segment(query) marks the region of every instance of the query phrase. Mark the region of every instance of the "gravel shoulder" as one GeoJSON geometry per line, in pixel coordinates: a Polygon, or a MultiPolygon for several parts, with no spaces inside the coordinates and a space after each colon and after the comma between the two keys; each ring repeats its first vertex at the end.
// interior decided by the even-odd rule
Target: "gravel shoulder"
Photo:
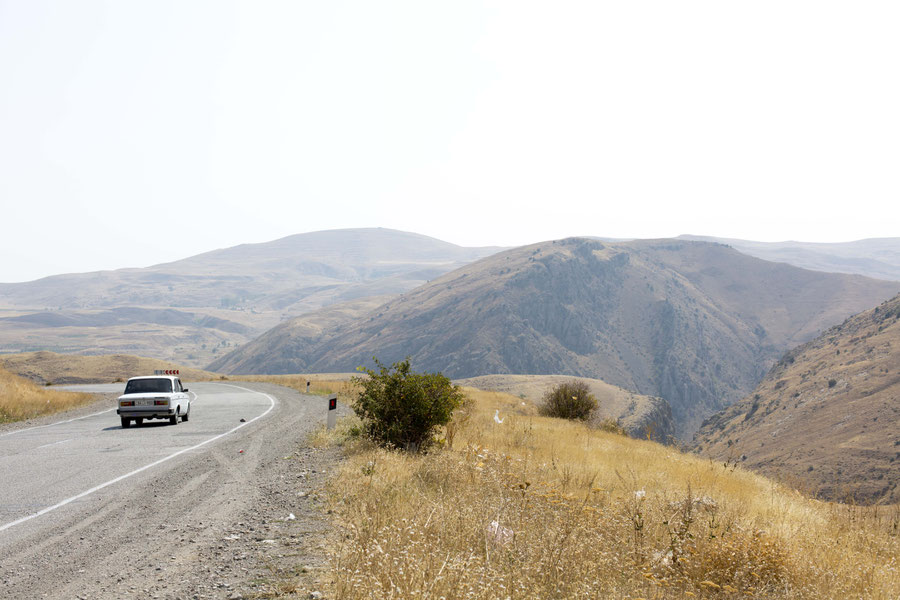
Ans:
{"type": "MultiPolygon", "coordinates": [[[[157,598],[164,599],[308,597],[326,571],[325,538],[329,525],[318,499],[329,472],[337,463],[339,450],[310,448],[306,442],[309,434],[325,419],[325,399],[270,384],[240,382],[244,387],[270,394],[279,400],[272,414],[247,427],[241,435],[231,435],[150,471],[130,483],[106,489],[89,510],[77,510],[61,518],[50,534],[26,536],[9,545],[0,545],[0,598],[157,598]]],[[[48,422],[95,412],[110,404],[107,398],[95,404],[58,416],[48,422]]]]}

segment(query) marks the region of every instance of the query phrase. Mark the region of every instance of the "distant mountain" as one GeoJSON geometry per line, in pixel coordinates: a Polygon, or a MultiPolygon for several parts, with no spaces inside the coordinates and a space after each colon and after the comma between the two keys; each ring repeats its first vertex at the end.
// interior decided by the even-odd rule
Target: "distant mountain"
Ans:
{"type": "Polygon", "coordinates": [[[386,297],[407,291],[460,266],[496,252],[500,248],[465,248],[421,235],[385,229],[350,229],[298,234],[267,243],[239,245],[152,267],[54,276],[26,283],[0,284],[0,353],[42,349],[69,352],[124,352],[170,358],[197,365],[211,361],[222,348],[243,343],[289,317],[309,312],[330,304],[377,296],[386,297]]]}
{"type": "Polygon", "coordinates": [[[865,311],[826,331],[814,340],[785,354],[752,393],[739,402],[706,420],[695,438],[695,449],[719,460],[732,460],[771,476],[784,478],[814,494],[831,500],[894,503],[900,502],[900,326],[900,295],[872,309],[865,311]]]}
{"type": "Polygon", "coordinates": [[[290,321],[212,364],[209,369],[225,372],[327,372],[352,370],[376,357],[388,363],[411,355],[415,368],[441,371],[454,378],[493,374],[561,374],[595,378],[646,395],[663,397],[670,403],[680,437],[692,435],[704,418],[746,395],[784,350],[813,337],[823,329],[900,291],[900,283],[879,281],[859,276],[822,273],[756,259],[721,244],[672,240],[651,240],[611,243],[575,238],[516,248],[467,265],[388,302],[362,317],[308,336],[308,325],[295,335],[290,321]]]}
{"type": "Polygon", "coordinates": [[[839,243],[816,243],[788,241],[784,242],[762,242],[705,236],[683,235],[677,239],[717,242],[727,244],[744,253],[766,260],[786,263],[803,268],[820,271],[840,273],[859,274],[874,278],[900,281],[900,238],[878,238],[839,243]]]}

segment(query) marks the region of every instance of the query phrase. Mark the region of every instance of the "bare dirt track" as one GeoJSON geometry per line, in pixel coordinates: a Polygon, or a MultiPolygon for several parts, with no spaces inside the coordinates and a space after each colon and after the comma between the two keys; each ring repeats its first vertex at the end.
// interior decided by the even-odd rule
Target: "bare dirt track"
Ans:
{"type": "Polygon", "coordinates": [[[267,394],[278,400],[270,414],[235,432],[101,490],[84,499],[0,533],[0,598],[259,598],[296,591],[306,596],[314,590],[324,564],[324,537],[327,527],[315,499],[335,455],[308,447],[306,437],[325,417],[325,400],[278,386],[242,382],[240,386],[267,394]]]}

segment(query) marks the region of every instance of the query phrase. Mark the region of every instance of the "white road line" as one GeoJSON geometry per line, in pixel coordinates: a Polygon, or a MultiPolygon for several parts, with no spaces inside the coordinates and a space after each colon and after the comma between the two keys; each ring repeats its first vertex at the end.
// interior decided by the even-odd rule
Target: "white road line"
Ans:
{"type": "Polygon", "coordinates": [[[44,425],[31,427],[0,434],[0,437],[7,436],[32,430],[42,428],[44,428],[67,423],[107,413],[115,410],[115,407],[106,410],[79,417],[44,425]]]}
{"type": "Polygon", "coordinates": [[[252,423],[268,414],[275,407],[275,400],[267,394],[238,386],[227,384],[213,384],[237,388],[251,393],[265,396],[270,402],[270,407],[261,414],[248,421],[243,423],[224,433],[217,435],[191,447],[183,449],[131,472],[115,478],[30,515],[0,526],[0,532],[48,513],[87,496],[139,473],[156,466],[180,455],[194,450],[234,432],[243,427],[252,423]]]}
{"type": "Polygon", "coordinates": [[[55,442],[39,446],[33,449],[39,449],[57,445],[73,441],[74,438],[70,439],[55,442]]]}

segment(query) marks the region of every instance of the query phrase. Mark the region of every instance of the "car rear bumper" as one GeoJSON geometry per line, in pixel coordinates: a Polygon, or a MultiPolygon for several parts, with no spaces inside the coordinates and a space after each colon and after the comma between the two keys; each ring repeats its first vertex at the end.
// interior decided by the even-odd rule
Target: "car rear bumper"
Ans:
{"type": "Polygon", "coordinates": [[[148,410],[134,409],[130,407],[125,409],[121,408],[117,409],[117,414],[122,417],[135,418],[168,418],[175,415],[176,409],[175,407],[170,408],[158,407],[148,407],[148,410]]]}

